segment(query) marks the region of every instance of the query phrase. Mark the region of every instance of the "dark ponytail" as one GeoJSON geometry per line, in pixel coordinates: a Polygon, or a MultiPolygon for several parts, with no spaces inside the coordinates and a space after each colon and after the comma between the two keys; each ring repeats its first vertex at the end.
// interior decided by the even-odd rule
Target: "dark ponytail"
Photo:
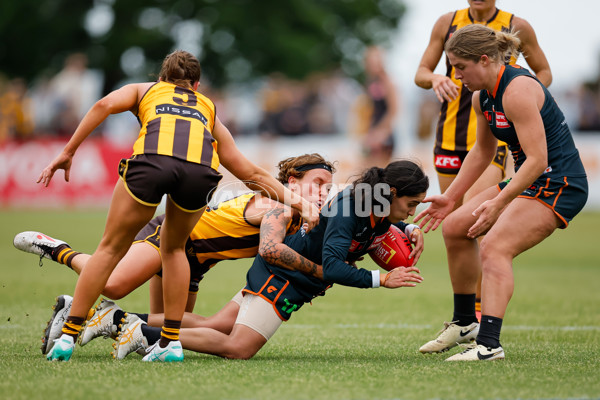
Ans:
{"type": "MultiPolygon", "coordinates": [[[[410,196],[416,196],[427,191],[429,187],[429,180],[420,166],[414,162],[409,160],[400,160],[388,164],[385,168],[373,167],[368,169],[357,179],[352,184],[352,194],[356,195],[355,191],[357,187],[367,185],[372,187],[371,196],[374,192],[373,188],[378,184],[386,184],[391,188],[395,188],[395,197],[410,196]]],[[[381,201],[374,196],[369,199],[374,208],[376,206],[382,207],[381,201]]],[[[381,196],[390,203],[394,196],[393,192],[389,190],[387,195],[381,196]]]]}

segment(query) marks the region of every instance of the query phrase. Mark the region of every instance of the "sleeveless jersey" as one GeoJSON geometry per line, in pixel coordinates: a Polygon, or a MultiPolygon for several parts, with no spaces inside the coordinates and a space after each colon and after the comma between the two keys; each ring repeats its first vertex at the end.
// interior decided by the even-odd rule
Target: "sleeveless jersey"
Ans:
{"type": "MultiPolygon", "coordinates": [[[[260,232],[260,227],[249,223],[245,217],[245,211],[250,201],[256,194],[251,192],[220,203],[213,208],[208,206],[190,235],[193,250],[199,262],[207,268],[222,260],[256,257],[258,251],[260,232]]],[[[294,225],[292,221],[288,224],[287,235],[297,232],[301,225],[301,219],[294,225]]]]}
{"type": "Polygon", "coordinates": [[[490,93],[486,90],[480,90],[480,103],[481,109],[489,124],[491,130],[495,137],[506,142],[512,152],[515,164],[515,172],[519,169],[526,159],[526,155],[521,148],[517,134],[512,122],[505,115],[502,103],[502,98],[506,88],[515,77],[526,76],[536,80],[543,89],[545,97],[544,103],[540,112],[543,121],[546,137],[548,157],[548,167],[540,178],[555,180],[562,182],[564,177],[586,177],[585,171],[566,121],[564,115],[547,89],[527,69],[516,66],[502,66],[498,78],[494,92],[490,93]]]}
{"type": "Polygon", "coordinates": [[[133,147],[133,155],[142,154],[156,154],[169,156],[207,166],[216,170],[219,165],[219,159],[217,153],[217,143],[211,134],[215,126],[216,114],[214,103],[203,95],[195,91],[166,82],[161,81],[150,87],[143,97],[139,104],[137,116],[141,126],[140,133],[133,147]]]}
{"type": "MultiPolygon", "coordinates": [[[[436,131],[436,148],[452,151],[468,151],[473,147],[476,137],[476,117],[471,105],[472,94],[455,75],[455,71],[446,57],[447,76],[458,86],[458,96],[451,102],[443,101],[436,131]]],[[[496,13],[484,24],[497,31],[511,31],[513,14],[497,9],[496,13]]],[[[457,10],[454,15],[446,36],[445,41],[457,30],[467,25],[475,23],[467,9],[457,10]]],[[[514,55],[508,62],[513,65],[516,61],[514,55]]]]}

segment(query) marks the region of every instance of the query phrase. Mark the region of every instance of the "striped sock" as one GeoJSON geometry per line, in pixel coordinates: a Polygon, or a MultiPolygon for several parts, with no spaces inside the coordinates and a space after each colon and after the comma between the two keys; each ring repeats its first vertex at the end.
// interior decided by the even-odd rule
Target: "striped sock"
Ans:
{"type": "Polygon", "coordinates": [[[65,265],[72,269],[72,265],[71,265],[73,258],[81,253],[74,250],[67,245],[63,244],[59,246],[55,250],[52,255],[52,259],[57,262],[65,265]]]}
{"type": "Polygon", "coordinates": [[[160,348],[164,348],[172,341],[179,341],[179,333],[181,325],[181,321],[169,320],[165,319],[163,325],[161,332],[161,336],[159,344],[160,348]]]}
{"type": "Polygon", "coordinates": [[[84,324],[85,318],[83,317],[79,317],[69,316],[64,324],[62,329],[62,333],[73,337],[74,341],[76,341],[79,334],[82,328],[83,322],[84,324]]]}

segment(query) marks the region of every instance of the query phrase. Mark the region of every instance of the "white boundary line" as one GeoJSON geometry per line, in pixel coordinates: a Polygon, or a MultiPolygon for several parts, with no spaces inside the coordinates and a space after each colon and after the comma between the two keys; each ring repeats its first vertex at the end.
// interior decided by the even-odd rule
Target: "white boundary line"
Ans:
{"type": "MultiPolygon", "coordinates": [[[[381,323],[379,324],[336,324],[332,326],[339,329],[396,329],[400,330],[413,329],[434,329],[436,326],[423,324],[424,325],[412,324],[389,324],[381,323]]],[[[535,331],[539,330],[546,331],[600,331],[600,326],[547,326],[507,325],[502,327],[503,330],[530,331],[535,331]]],[[[311,324],[296,324],[292,323],[283,324],[283,327],[294,329],[310,329],[323,328],[323,325],[311,324]]]]}

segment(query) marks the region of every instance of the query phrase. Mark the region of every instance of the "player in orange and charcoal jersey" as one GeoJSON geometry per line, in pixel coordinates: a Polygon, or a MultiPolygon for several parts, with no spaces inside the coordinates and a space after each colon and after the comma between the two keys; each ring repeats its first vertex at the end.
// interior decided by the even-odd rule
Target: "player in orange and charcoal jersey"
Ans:
{"type": "Polygon", "coordinates": [[[442,352],[475,338],[476,344],[451,357],[448,361],[470,361],[504,359],[504,351],[500,343],[500,333],[503,319],[514,290],[513,261],[515,257],[540,243],[558,228],[564,228],[584,208],[588,195],[588,183],[585,170],[564,115],[546,87],[524,67],[504,65],[505,56],[519,49],[520,40],[514,33],[496,31],[481,25],[469,25],[458,30],[445,45],[449,61],[456,69],[456,75],[473,94],[473,105],[477,118],[477,140],[455,180],[444,194],[429,197],[422,200],[432,204],[415,218],[425,230],[436,229],[444,219],[443,231],[454,298],[454,311],[452,320],[437,337],[419,348],[422,353],[442,352]],[[455,204],[485,171],[495,154],[498,140],[504,140],[508,145],[515,161],[515,173],[513,177],[486,189],[455,210],[455,204]],[[479,324],[475,316],[475,291],[480,273],[482,277],[482,316],[479,324]],[[484,234],[480,247],[476,239],[484,234]],[[515,228],[515,220],[524,221],[515,228]]]}
{"type": "Polygon", "coordinates": [[[189,280],[189,268],[185,252],[185,244],[193,228],[202,214],[221,176],[216,170],[220,163],[250,187],[299,209],[310,230],[318,221],[318,208],[300,196],[291,192],[263,169],[248,161],[238,150],[230,133],[217,117],[214,103],[197,91],[200,77],[200,64],[194,56],[184,51],[175,51],[164,58],[158,82],[147,82],[127,85],[108,94],[90,109],[61,153],[40,174],[38,181],[47,186],[57,170],[64,169],[67,181],[75,152],[85,138],[111,114],[130,111],[138,117],[141,127],[131,158],[122,160],[119,166],[120,179],[116,184],[102,240],[78,279],[70,313],[63,327],[63,334],[47,355],[48,360],[69,360],[73,352],[74,344],[89,310],[103,289],[110,275],[120,260],[127,252],[137,233],[151,219],[164,194],[168,194],[160,245],[163,273],[165,316],[160,348],[173,355],[175,361],[183,360],[178,334],[187,301],[187,284],[189,280]]]}
{"type": "MultiPolygon", "coordinates": [[[[194,228],[186,244],[186,252],[190,267],[190,278],[188,299],[186,311],[191,313],[195,305],[199,282],[207,271],[222,260],[255,257],[258,250],[260,225],[264,216],[268,211],[283,207],[281,204],[255,193],[247,193],[222,202],[213,207],[208,207],[194,228]]],[[[138,234],[134,243],[110,276],[102,294],[114,300],[122,298],[150,279],[150,324],[159,326],[162,321],[163,303],[161,275],[160,238],[164,214],[149,222],[138,234]]],[[[335,167],[317,153],[288,158],[280,162],[278,180],[283,183],[293,192],[321,207],[327,197],[335,167]]],[[[64,242],[38,232],[30,232],[17,234],[13,242],[18,249],[45,257],[66,265],[79,274],[92,256],[77,252],[64,242]]],[[[99,305],[85,326],[79,338],[81,346],[100,336],[116,336],[117,327],[124,314],[114,302],[105,299],[99,305]]],[[[44,333],[42,351],[45,355],[51,343],[60,336],[60,326],[56,322],[68,315],[72,297],[63,295],[57,298],[53,314],[44,333]]],[[[239,307],[239,300],[236,296],[218,315],[203,324],[218,329],[231,329],[239,307]]],[[[298,212],[284,213],[288,234],[294,233],[302,226],[298,212]]],[[[186,313],[183,322],[183,326],[189,326],[203,317],[186,313]]]]}
{"type": "MultiPolygon", "coordinates": [[[[422,241],[422,232],[401,221],[413,214],[429,186],[428,178],[417,164],[408,160],[391,162],[386,168],[373,167],[367,170],[349,187],[339,193],[323,207],[319,224],[308,234],[301,232],[285,236],[285,225],[281,219],[281,210],[270,211],[262,222],[259,252],[247,274],[247,281],[240,310],[230,332],[224,332],[204,326],[185,328],[181,330],[182,344],[187,349],[229,358],[244,359],[252,357],[272,336],[280,326],[305,304],[324,294],[334,283],[361,288],[380,287],[413,287],[422,281],[417,267],[397,267],[384,275],[378,270],[371,271],[356,267],[356,261],[376,247],[387,234],[391,224],[397,224],[412,240],[422,241]],[[290,260],[305,256],[309,268],[313,273],[281,267],[279,260],[290,260]]],[[[122,324],[113,355],[120,360],[132,352],[147,348],[144,362],[149,358],[162,359],[161,353],[156,353],[156,345],[148,346],[156,341],[161,329],[149,326],[131,313],[122,324]]],[[[422,246],[417,250],[418,245],[413,251],[415,259],[419,256],[422,246]]]]}
{"type": "MultiPolygon", "coordinates": [[[[471,24],[483,24],[497,31],[516,31],[521,41],[520,50],[539,80],[546,86],[550,85],[552,77],[548,62],[537,41],[536,35],[530,24],[525,20],[505,11],[497,9],[495,0],[468,0],[469,7],[442,15],[434,25],[428,45],[423,55],[415,77],[415,83],[425,89],[433,89],[438,99],[442,104],[436,131],[434,154],[434,162],[442,194],[446,190],[455,178],[468,152],[475,144],[476,118],[471,102],[472,93],[456,78],[454,67],[446,60],[447,71],[445,75],[435,74],[434,71],[444,51],[444,45],[456,30],[471,24]]],[[[457,199],[456,208],[483,190],[501,181],[505,175],[508,148],[504,142],[500,141],[495,158],[482,176],[466,193],[463,199],[457,199]]],[[[512,65],[516,62],[518,54],[512,54],[506,61],[512,65]]],[[[481,294],[479,284],[477,294],[477,307],[479,311],[481,294]]]]}

